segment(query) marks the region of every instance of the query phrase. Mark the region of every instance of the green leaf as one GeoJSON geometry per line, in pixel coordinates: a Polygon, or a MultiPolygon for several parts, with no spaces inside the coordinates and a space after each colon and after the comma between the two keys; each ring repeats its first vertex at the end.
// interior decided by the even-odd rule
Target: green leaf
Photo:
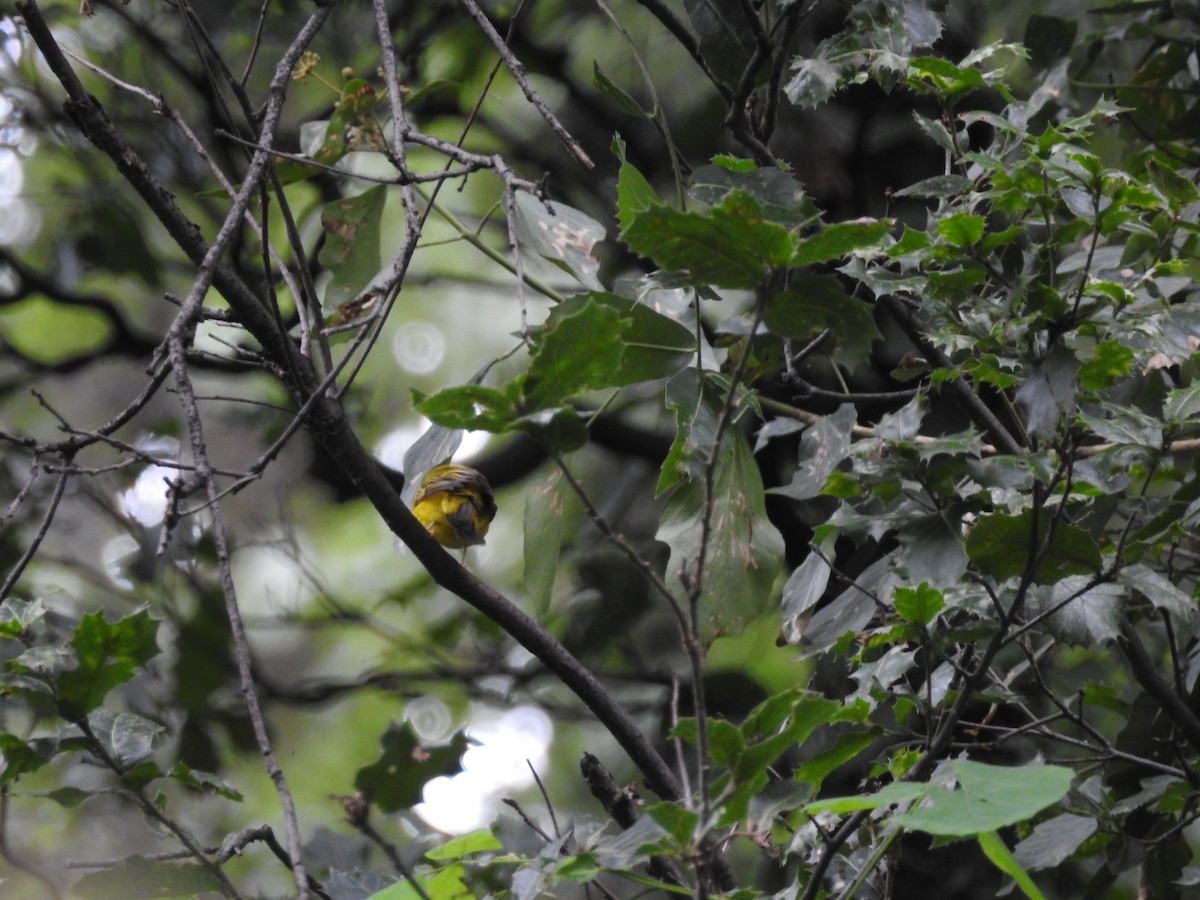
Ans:
{"type": "MultiPolygon", "coordinates": [[[[511,392],[474,384],[467,384],[446,389],[426,398],[414,397],[414,407],[433,422],[446,428],[469,430],[479,430],[497,433],[509,430],[520,415],[516,399],[511,392]]],[[[515,387],[519,389],[520,385],[518,381],[509,387],[515,387]]]]}
{"type": "Polygon", "coordinates": [[[675,320],[660,313],[645,304],[611,293],[598,291],[572,297],[554,307],[547,318],[546,326],[553,332],[564,319],[582,312],[590,306],[596,309],[614,311],[623,322],[623,329],[618,339],[624,349],[618,363],[596,387],[618,387],[673,375],[688,364],[696,348],[695,337],[691,331],[675,320]]]}
{"type": "Polygon", "coordinates": [[[115,865],[84,875],[71,886],[70,896],[87,900],[129,900],[133,898],[152,898],[191,897],[223,892],[223,887],[213,872],[199,863],[156,862],[137,855],[122,860],[115,865]]]}
{"type": "Polygon", "coordinates": [[[996,766],[959,759],[949,764],[958,777],[959,790],[952,790],[936,785],[930,786],[923,803],[896,817],[896,821],[905,828],[948,837],[962,837],[989,832],[1030,819],[1065,796],[1070,787],[1074,772],[1068,767],[1052,765],[1032,765],[1017,767],[996,766]]]}
{"type": "Polygon", "coordinates": [[[1173,424],[1183,424],[1193,417],[1200,413],[1200,381],[1187,386],[1173,389],[1168,392],[1163,408],[1163,418],[1165,422],[1173,424]]]}
{"type": "MultiPolygon", "coordinates": [[[[776,589],[774,584],[781,570],[783,550],[782,536],[766,516],[761,476],[742,434],[727,432],[721,447],[707,450],[719,454],[712,489],[711,525],[702,572],[702,589],[699,599],[700,637],[707,645],[719,635],[738,635],[748,622],[765,611],[776,589]]],[[[667,501],[656,536],[671,548],[667,583],[680,584],[680,577],[693,578],[695,569],[702,540],[701,520],[704,508],[705,492],[699,479],[678,485],[667,501]]]]}
{"type": "Polygon", "coordinates": [[[698,37],[701,56],[719,83],[731,89],[737,86],[756,49],[754,32],[742,5],[736,0],[683,0],[692,29],[698,37]]]}
{"type": "Polygon", "coordinates": [[[984,853],[993,864],[1005,874],[1012,878],[1016,884],[1030,900],[1045,900],[1044,896],[995,831],[978,833],[977,839],[984,853]]]}
{"type": "Polygon", "coordinates": [[[503,845],[499,842],[489,829],[479,829],[451,839],[439,846],[427,850],[424,854],[425,858],[433,861],[458,860],[464,857],[480,853],[484,853],[503,849],[503,845]]]}
{"type": "Polygon", "coordinates": [[[624,142],[617,136],[613,140],[612,150],[620,162],[617,185],[617,202],[618,222],[622,231],[631,226],[638,216],[662,204],[654,190],[642,174],[626,158],[624,142]]]}
{"type": "Polygon", "coordinates": [[[597,290],[601,288],[598,273],[600,263],[594,254],[594,246],[605,238],[605,227],[590,216],[559,201],[544,202],[525,191],[516,191],[513,198],[516,210],[515,225],[518,245],[523,252],[532,251],[553,265],[569,274],[587,288],[597,290]]]}
{"type": "Polygon", "coordinates": [[[356,195],[331,202],[324,207],[320,217],[322,227],[327,237],[319,258],[321,263],[331,271],[332,277],[325,291],[323,305],[326,310],[331,311],[354,300],[381,271],[381,222],[386,196],[386,185],[377,185],[356,195]]]}
{"type": "Polygon", "coordinates": [[[188,767],[182,762],[178,762],[168,773],[169,777],[198,792],[215,795],[240,803],[244,799],[240,792],[216,775],[188,767]]]}
{"type": "Polygon", "coordinates": [[[555,467],[542,480],[531,485],[526,492],[524,523],[524,559],[525,591],[532,609],[543,610],[548,607],[558,566],[560,551],[564,536],[568,533],[568,517],[574,519],[577,506],[574,494],[560,469],[555,467]]]}
{"type": "Polygon", "coordinates": [[[711,207],[719,205],[733,190],[740,190],[754,198],[760,205],[766,219],[792,230],[808,224],[819,217],[819,211],[794,175],[776,167],[757,167],[752,162],[718,158],[715,164],[700,167],[692,174],[689,189],[690,195],[711,207]]]}
{"type": "Polygon", "coordinates": [[[682,847],[689,847],[694,842],[700,821],[700,815],[675,803],[662,802],[648,805],[644,811],[682,847]]]}
{"type": "Polygon", "coordinates": [[[562,400],[586,390],[611,386],[619,377],[625,350],[623,335],[632,326],[632,321],[622,317],[619,311],[611,305],[589,297],[580,308],[558,318],[548,331],[538,335],[529,368],[523,383],[524,406],[526,410],[557,406],[562,400]]]}
{"type": "Polygon", "coordinates": [[[981,517],[966,537],[966,550],[971,561],[981,571],[1001,580],[1017,576],[1025,572],[1033,552],[1040,556],[1033,578],[1034,583],[1049,584],[1074,574],[1094,574],[1100,571],[1102,564],[1100,548],[1090,534],[1081,528],[1061,521],[1055,523],[1049,543],[1047,537],[1052,519],[1052,512],[1042,508],[1036,517],[1030,509],[1017,514],[994,513],[981,517]]]}
{"type": "Polygon", "coordinates": [[[0,605],[0,638],[16,638],[25,633],[44,617],[46,613],[45,602],[39,598],[31,601],[27,601],[14,597],[8,597],[0,605]]]}
{"type": "Polygon", "coordinates": [[[893,603],[897,612],[904,620],[914,624],[927,625],[938,615],[945,606],[943,594],[923,582],[915,588],[897,587],[893,597],[893,603]]]}
{"type": "Polygon", "coordinates": [[[410,724],[406,722],[402,724],[392,723],[381,737],[382,754],[376,762],[358,770],[355,776],[355,788],[364,794],[368,802],[387,814],[410,808],[421,801],[424,785],[433,778],[453,775],[462,771],[461,758],[470,743],[462,732],[457,732],[448,745],[431,748],[422,747],[410,724]]]}
{"type": "Polygon", "coordinates": [[[797,245],[790,264],[797,267],[812,265],[842,258],[856,250],[879,245],[883,237],[890,232],[891,222],[873,219],[860,219],[825,226],[810,237],[802,239],[797,245]]]}
{"type": "Polygon", "coordinates": [[[55,686],[60,713],[69,721],[77,721],[102,703],[109,691],[131,679],[144,664],[159,652],[156,640],[158,623],[144,610],[109,625],[100,612],[84,616],[77,627],[69,646],[74,652],[78,668],[58,674],[55,686]]]}
{"type": "Polygon", "coordinates": [[[974,188],[974,181],[962,175],[951,174],[928,177],[892,194],[896,197],[940,198],[959,195],[967,193],[974,188]]]}
{"type": "Polygon", "coordinates": [[[915,57],[910,59],[906,81],[911,86],[921,90],[926,84],[932,86],[936,93],[948,97],[952,97],[966,91],[982,88],[986,86],[983,76],[978,69],[971,67],[960,67],[941,57],[915,57]]]}
{"type": "Polygon", "coordinates": [[[805,813],[812,815],[822,812],[830,812],[841,815],[862,810],[870,810],[910,802],[923,795],[928,786],[923,784],[908,782],[894,782],[873,793],[842,797],[827,798],[807,804],[804,808],[805,813]]]}
{"type": "Polygon", "coordinates": [[[1134,355],[1132,349],[1119,341],[1107,340],[1096,345],[1090,358],[1084,361],[1079,367],[1078,376],[1081,387],[1091,391],[1099,391],[1111,386],[1119,379],[1125,377],[1131,372],[1134,355]]]}
{"type": "Polygon", "coordinates": [[[1054,608],[1055,612],[1046,620],[1046,628],[1061,642],[1078,646],[1096,647],[1115,639],[1119,634],[1118,618],[1125,599],[1125,592],[1119,585],[1109,584],[1090,585],[1093,579],[1084,575],[1073,575],[1056,582],[1048,592],[1044,589],[1032,593],[1027,604],[1030,615],[1039,615],[1054,608]]]}
{"type": "Polygon", "coordinates": [[[5,732],[0,732],[0,786],[11,784],[23,774],[35,771],[43,766],[48,761],[30,746],[15,736],[5,732]]]}
{"type": "Polygon", "coordinates": [[[979,215],[959,212],[937,221],[937,233],[952,246],[963,249],[969,249],[979,242],[982,237],[985,226],[985,219],[979,215]]]}
{"type": "Polygon", "coordinates": [[[24,299],[14,302],[8,301],[0,310],[0,339],[22,356],[39,363],[51,365],[100,352],[113,338],[112,323],[97,310],[55,302],[39,294],[32,294],[24,299]]]}
{"type": "Polygon", "coordinates": [[[880,337],[870,305],[848,293],[836,276],[822,275],[793,279],[787,290],[769,296],[764,322],[772,333],[785,337],[809,340],[826,328],[830,330],[837,357],[852,366],[869,358],[872,341],[880,337]]]}
{"type": "Polygon", "coordinates": [[[593,71],[592,84],[616,109],[626,114],[645,119],[652,118],[653,113],[643,110],[640,104],[624,90],[614,83],[602,72],[598,61],[593,60],[593,71]]]}
{"type": "Polygon", "coordinates": [[[1121,568],[1117,576],[1118,582],[1139,592],[1156,607],[1170,613],[1175,622],[1190,623],[1196,616],[1195,604],[1190,595],[1182,590],[1163,575],[1141,562],[1121,568]]]}
{"type": "Polygon", "coordinates": [[[686,272],[692,284],[749,289],[758,286],[772,268],[787,265],[792,253],[794,241],[787,228],[767,220],[760,202],[744,191],[735,189],[706,214],[678,211],[659,204],[636,214],[622,230],[621,237],[634,252],[652,259],[662,267],[686,272]]]}

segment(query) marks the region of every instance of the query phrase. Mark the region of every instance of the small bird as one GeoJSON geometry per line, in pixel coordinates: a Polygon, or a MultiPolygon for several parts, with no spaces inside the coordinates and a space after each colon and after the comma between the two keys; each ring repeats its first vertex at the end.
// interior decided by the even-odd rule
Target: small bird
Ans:
{"type": "Polygon", "coordinates": [[[443,546],[456,549],[484,543],[486,534],[497,510],[491,487],[483,474],[471,467],[454,464],[442,464],[429,470],[422,481],[412,505],[413,513],[431,535],[443,546]]]}

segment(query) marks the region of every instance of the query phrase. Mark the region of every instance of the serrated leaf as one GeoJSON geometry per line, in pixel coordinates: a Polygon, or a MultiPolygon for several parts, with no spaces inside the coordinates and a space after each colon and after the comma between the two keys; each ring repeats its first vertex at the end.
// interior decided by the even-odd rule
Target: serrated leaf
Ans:
{"type": "Polygon", "coordinates": [[[703,166],[692,173],[689,188],[690,195],[711,207],[719,204],[734,190],[744,191],[759,203],[766,219],[793,230],[807,224],[819,217],[819,211],[805,191],[801,182],[792,174],[776,167],[757,167],[750,161],[720,160],[716,163],[703,166]]]}
{"type": "Polygon", "coordinates": [[[1096,345],[1091,356],[1081,364],[1078,370],[1079,383],[1085,390],[1096,391],[1102,390],[1114,384],[1117,380],[1131,374],[1134,355],[1131,348],[1117,341],[1107,340],[1096,345]]]}
{"type": "Polygon", "coordinates": [[[1200,381],[1187,386],[1173,389],[1169,391],[1163,407],[1163,418],[1166,422],[1174,424],[1182,424],[1200,413],[1200,381]]]}
{"type": "Polygon", "coordinates": [[[817,264],[839,259],[859,249],[879,244],[882,238],[890,232],[891,222],[872,219],[861,219],[826,225],[812,236],[799,240],[790,264],[797,267],[817,264]]]}
{"type": "Polygon", "coordinates": [[[953,247],[965,249],[971,248],[979,242],[983,235],[986,220],[980,215],[969,213],[959,212],[941,219],[937,223],[937,233],[953,247]]]}
{"type": "Polygon", "coordinates": [[[789,264],[794,242],[786,227],[767,220],[759,202],[744,191],[734,190],[706,214],[679,211],[660,204],[635,214],[620,236],[634,252],[650,258],[663,267],[686,273],[693,284],[748,289],[758,286],[772,268],[789,264]]]}
{"type": "Polygon", "coordinates": [[[549,330],[538,335],[531,357],[531,363],[523,383],[524,409],[533,410],[556,406],[564,400],[583,391],[614,385],[619,379],[625,348],[623,336],[632,325],[632,319],[622,317],[620,312],[611,305],[589,297],[582,306],[558,318],[549,330]]]}
{"type": "Polygon", "coordinates": [[[400,724],[392,723],[381,737],[382,753],[377,761],[357,771],[354,783],[370,803],[387,814],[410,808],[421,801],[424,785],[433,778],[453,775],[461,771],[461,759],[470,743],[462,732],[456,733],[448,745],[430,748],[422,747],[409,722],[400,724]]]}
{"type": "Polygon", "coordinates": [[[325,291],[323,305],[327,311],[346,305],[356,298],[379,273],[381,266],[381,222],[386,196],[386,185],[377,185],[356,195],[331,202],[324,207],[320,217],[326,240],[319,257],[321,263],[331,271],[332,277],[325,291]]]}
{"type": "Polygon", "coordinates": [[[1032,578],[1035,583],[1050,584],[1076,574],[1090,575],[1100,571],[1102,564],[1100,548],[1090,534],[1077,526],[1058,521],[1047,543],[1052,516],[1050,510],[1042,509],[1035,518],[1032,510],[1025,510],[1017,514],[995,513],[982,516],[966,537],[966,550],[971,562],[982,572],[1000,580],[1018,576],[1026,570],[1032,552],[1041,556],[1032,578]]]}
{"type": "Polygon", "coordinates": [[[156,739],[167,730],[158,723],[132,713],[103,708],[98,708],[88,715],[88,727],[104,747],[107,753],[125,767],[133,767],[152,753],[156,739]]]}
{"type": "Polygon", "coordinates": [[[545,323],[552,331],[567,317],[584,311],[589,305],[614,311],[625,324],[619,338],[623,351],[618,364],[597,387],[614,387],[638,383],[672,375],[688,364],[696,348],[695,335],[677,321],[653,309],[649,305],[607,292],[598,291],[572,297],[554,307],[545,323]]]}
{"type": "Polygon", "coordinates": [[[827,60],[819,57],[797,58],[793,63],[792,76],[784,87],[785,94],[793,104],[803,109],[816,107],[834,95],[841,85],[842,70],[827,60]]]}
{"type": "Polygon", "coordinates": [[[1118,582],[1139,592],[1158,608],[1166,611],[1179,623],[1190,623],[1196,614],[1195,604],[1190,595],[1182,590],[1161,574],[1141,562],[1121,568],[1117,576],[1118,582]]]}
{"type": "Polygon", "coordinates": [[[914,588],[898,587],[893,596],[893,604],[898,614],[905,620],[913,624],[928,625],[941,611],[945,606],[945,601],[941,592],[936,590],[924,582],[914,588]]]}
{"type": "Polygon", "coordinates": [[[61,714],[69,721],[76,721],[100,705],[109,691],[132,678],[145,663],[159,652],[156,640],[158,623],[144,610],[110,624],[99,612],[82,617],[69,645],[78,664],[76,668],[58,675],[55,682],[58,703],[61,714]]]}
{"type": "Polygon", "coordinates": [[[1031,615],[1039,615],[1051,609],[1058,610],[1045,621],[1047,629],[1062,642],[1079,646],[1095,647],[1115,639],[1119,634],[1118,618],[1125,592],[1118,585],[1108,584],[1095,585],[1084,591],[1093,579],[1083,575],[1074,575],[1057,582],[1048,594],[1044,591],[1033,592],[1027,602],[1031,615]]]}
{"type": "Polygon", "coordinates": [[[196,791],[216,795],[237,802],[241,802],[243,798],[240,792],[216,775],[189,767],[180,761],[168,773],[169,777],[196,791]]]}
{"type": "Polygon", "coordinates": [[[531,251],[570,275],[586,288],[599,291],[602,287],[598,277],[600,261],[594,254],[595,245],[606,237],[605,227],[590,216],[559,201],[545,203],[525,191],[518,191],[513,195],[516,209],[515,227],[518,245],[523,252],[531,251]]]}

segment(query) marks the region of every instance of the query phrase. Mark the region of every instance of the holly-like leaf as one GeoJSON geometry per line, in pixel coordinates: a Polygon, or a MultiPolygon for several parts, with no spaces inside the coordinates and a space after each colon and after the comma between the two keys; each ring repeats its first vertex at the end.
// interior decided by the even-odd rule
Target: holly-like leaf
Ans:
{"type": "Polygon", "coordinates": [[[382,751],[379,760],[357,771],[354,785],[370,803],[387,814],[407,809],[420,802],[424,785],[433,778],[453,775],[461,771],[461,758],[470,744],[463,732],[456,733],[448,745],[431,748],[422,747],[409,722],[391,724],[381,738],[382,751]]]}
{"type": "Polygon", "coordinates": [[[692,284],[751,289],[759,285],[772,268],[787,265],[792,255],[794,240],[786,228],[766,219],[763,208],[755,198],[741,190],[734,190],[706,214],[678,211],[659,203],[635,215],[620,235],[633,251],[651,259],[663,267],[686,273],[692,284]]]}
{"type": "Polygon", "coordinates": [[[906,587],[897,587],[893,597],[893,602],[896,610],[902,618],[913,624],[928,625],[941,611],[945,605],[943,594],[923,582],[914,588],[906,587]]]}
{"type": "Polygon", "coordinates": [[[553,308],[545,324],[551,332],[568,318],[593,307],[589,314],[596,315],[598,310],[612,310],[623,323],[619,337],[612,339],[623,347],[618,363],[591,387],[614,387],[633,384],[675,374],[688,363],[696,347],[695,335],[681,324],[647,305],[612,293],[598,291],[572,297],[553,308]]]}
{"type": "Polygon", "coordinates": [[[889,222],[873,219],[861,219],[826,225],[810,237],[802,239],[796,247],[791,264],[798,267],[826,262],[842,258],[856,250],[879,244],[883,237],[889,233],[891,226],[889,222]]]}
{"type": "Polygon", "coordinates": [[[158,623],[144,610],[110,624],[99,612],[82,617],[69,645],[77,662],[77,668],[58,674],[55,684],[60,713],[69,721],[76,721],[98,707],[112,689],[132,678],[147,661],[159,652],[156,640],[158,623]]]}
{"type": "Polygon", "coordinates": [[[633,323],[611,305],[588,298],[582,306],[558,318],[551,325],[550,330],[537,336],[530,366],[523,385],[524,406],[526,410],[542,409],[556,405],[565,399],[586,390],[610,386],[619,379],[625,348],[623,336],[633,323]]]}
{"type": "Polygon", "coordinates": [[[743,191],[753,197],[760,205],[766,218],[789,229],[799,228],[817,219],[819,211],[796,176],[777,167],[758,167],[751,163],[747,166],[745,161],[719,157],[713,164],[700,167],[692,174],[689,190],[690,195],[711,207],[717,205],[735,190],[743,191]]]}

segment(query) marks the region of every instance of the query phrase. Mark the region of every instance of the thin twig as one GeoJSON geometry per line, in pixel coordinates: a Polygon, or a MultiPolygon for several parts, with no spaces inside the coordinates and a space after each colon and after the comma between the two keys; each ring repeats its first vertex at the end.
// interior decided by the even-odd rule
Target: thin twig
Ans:
{"type": "Polygon", "coordinates": [[[557,119],[538,93],[534,91],[525,75],[523,66],[512,53],[505,42],[475,0],[461,0],[461,1],[506,65],[514,79],[529,101],[537,110],[563,144],[580,163],[589,169],[594,168],[594,163],[580,145],[557,119]]]}

